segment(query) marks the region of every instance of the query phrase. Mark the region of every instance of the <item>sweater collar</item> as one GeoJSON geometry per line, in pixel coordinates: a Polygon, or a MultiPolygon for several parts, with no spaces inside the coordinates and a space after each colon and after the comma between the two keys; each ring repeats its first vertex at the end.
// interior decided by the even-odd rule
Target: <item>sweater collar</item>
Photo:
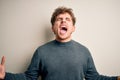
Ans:
{"type": "Polygon", "coordinates": [[[59,46],[65,46],[72,45],[73,40],[71,40],[67,42],[62,42],[55,40],[54,39],[54,43],[59,46]]]}

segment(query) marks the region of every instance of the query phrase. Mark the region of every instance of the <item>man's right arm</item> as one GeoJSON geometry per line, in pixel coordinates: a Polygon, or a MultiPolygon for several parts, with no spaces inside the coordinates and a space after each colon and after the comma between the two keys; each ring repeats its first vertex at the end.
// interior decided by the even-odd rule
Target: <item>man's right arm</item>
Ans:
{"type": "Polygon", "coordinates": [[[5,72],[5,57],[2,57],[1,63],[0,66],[0,80],[37,80],[40,74],[40,58],[38,50],[36,50],[31,61],[31,63],[28,68],[26,72],[22,73],[19,73],[17,74],[5,72]]]}
{"type": "Polygon", "coordinates": [[[18,74],[6,73],[5,70],[5,57],[3,55],[0,65],[0,80],[16,80],[20,79],[21,76],[22,78],[22,80],[26,78],[25,77],[24,74],[18,74]],[[16,76],[18,77],[15,77],[16,76]]]}

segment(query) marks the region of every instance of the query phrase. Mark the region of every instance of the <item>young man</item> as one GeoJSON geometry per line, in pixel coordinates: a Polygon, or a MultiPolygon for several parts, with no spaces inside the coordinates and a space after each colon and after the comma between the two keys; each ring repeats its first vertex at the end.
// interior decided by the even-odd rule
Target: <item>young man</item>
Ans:
{"type": "Polygon", "coordinates": [[[120,80],[118,77],[110,77],[101,75],[100,76],[96,70],[93,60],[90,53],[88,49],[79,43],[73,40],[72,39],[72,34],[75,30],[75,24],[76,20],[74,15],[72,11],[72,9],[64,7],[58,7],[54,12],[51,18],[52,28],[53,31],[55,35],[55,40],[49,42],[41,46],[36,50],[34,54],[30,65],[26,72],[24,73],[19,74],[5,73],[5,65],[4,67],[5,62],[5,58],[3,57],[1,62],[0,69],[0,77],[1,79],[10,80],[37,80],[40,75],[42,78],[42,80],[83,80],[84,78],[87,80],[120,80]]]}

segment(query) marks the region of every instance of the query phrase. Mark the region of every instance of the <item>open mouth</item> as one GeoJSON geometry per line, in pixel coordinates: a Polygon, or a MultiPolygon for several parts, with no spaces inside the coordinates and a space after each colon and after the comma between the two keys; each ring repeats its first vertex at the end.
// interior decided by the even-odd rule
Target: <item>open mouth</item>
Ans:
{"type": "Polygon", "coordinates": [[[65,27],[61,27],[60,32],[61,34],[65,34],[67,32],[67,28],[65,27]]]}
{"type": "Polygon", "coordinates": [[[62,30],[67,31],[67,28],[66,27],[62,27],[62,30]]]}

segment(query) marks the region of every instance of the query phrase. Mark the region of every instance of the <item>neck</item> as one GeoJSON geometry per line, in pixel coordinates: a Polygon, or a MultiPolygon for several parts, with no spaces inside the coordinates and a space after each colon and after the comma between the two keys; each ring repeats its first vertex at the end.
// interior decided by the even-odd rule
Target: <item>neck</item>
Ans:
{"type": "Polygon", "coordinates": [[[55,40],[59,41],[60,42],[67,42],[71,41],[71,38],[67,39],[62,39],[56,38],[55,40]]]}

